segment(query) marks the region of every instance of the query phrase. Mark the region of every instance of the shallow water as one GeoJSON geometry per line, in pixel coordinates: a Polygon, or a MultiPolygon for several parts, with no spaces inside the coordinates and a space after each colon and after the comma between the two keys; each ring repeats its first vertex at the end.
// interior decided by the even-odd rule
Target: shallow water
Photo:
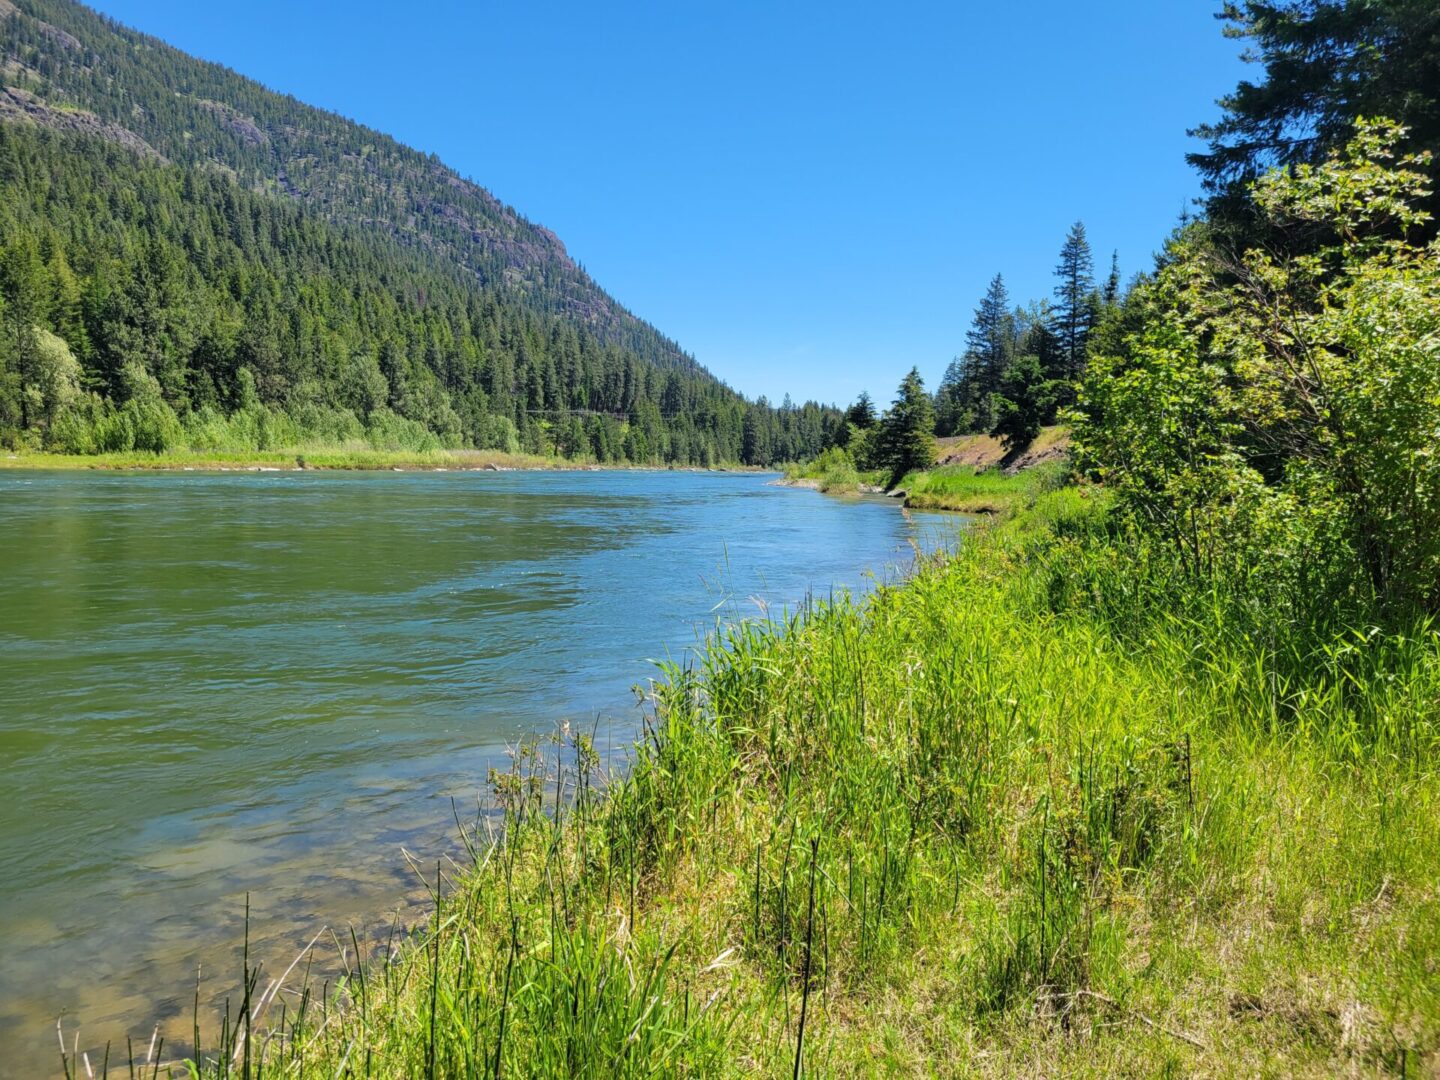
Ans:
{"type": "Polygon", "coordinates": [[[355,923],[373,939],[419,914],[417,882],[401,847],[429,868],[457,842],[451,797],[473,814],[491,764],[503,764],[506,745],[564,719],[598,728],[603,745],[626,747],[640,718],[633,687],[656,674],[651,658],[682,658],[717,621],[776,611],[899,572],[919,545],[953,544],[963,520],[944,515],[905,515],[883,498],[841,499],[767,485],[768,477],[664,472],[151,474],[0,472],[0,764],[0,1077],[59,1071],[54,1020],[63,1013],[82,1048],[148,1042],[156,1019],[175,1045],[187,1038],[198,966],[205,1002],[234,990],[245,897],[250,894],[256,952],[282,967],[319,925],[355,923]]]}

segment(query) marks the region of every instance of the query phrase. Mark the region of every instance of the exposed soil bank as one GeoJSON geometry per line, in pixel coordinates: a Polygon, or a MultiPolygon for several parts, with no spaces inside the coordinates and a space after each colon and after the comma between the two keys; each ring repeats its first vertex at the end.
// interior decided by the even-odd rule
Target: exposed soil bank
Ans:
{"type": "Polygon", "coordinates": [[[991,435],[979,434],[941,438],[937,440],[937,466],[959,465],[970,466],[978,472],[998,468],[1012,475],[1042,463],[1064,460],[1068,455],[1070,438],[1068,428],[1061,426],[1044,427],[1032,444],[1015,456],[1009,455],[999,439],[991,435]]]}

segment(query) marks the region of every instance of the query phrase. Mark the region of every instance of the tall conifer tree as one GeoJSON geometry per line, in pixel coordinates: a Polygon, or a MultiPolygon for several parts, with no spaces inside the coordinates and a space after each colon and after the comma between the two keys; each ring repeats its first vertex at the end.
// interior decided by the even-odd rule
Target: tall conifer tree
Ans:
{"type": "Polygon", "coordinates": [[[1001,274],[996,273],[978,305],[966,339],[967,349],[959,361],[962,371],[952,409],[968,430],[987,430],[991,423],[990,397],[998,389],[1000,380],[1014,353],[1015,325],[1010,310],[1009,296],[1001,274]]]}
{"type": "Polygon", "coordinates": [[[967,359],[956,356],[947,367],[935,394],[936,434],[943,437],[959,434],[967,430],[973,416],[968,399],[969,391],[967,384],[967,359]]]}
{"type": "MultiPolygon", "coordinates": [[[[1208,219],[1224,228],[1254,228],[1246,185],[1271,166],[1322,161],[1328,152],[1350,140],[1353,123],[1359,117],[1389,116],[1408,128],[1399,151],[1432,150],[1440,143],[1440,3],[1424,0],[1226,0],[1217,17],[1226,22],[1225,35],[1251,42],[1246,59],[1263,67],[1263,77],[1242,80],[1233,92],[1219,100],[1224,114],[1218,121],[1199,126],[1190,133],[1208,141],[1208,151],[1186,155],[1200,172],[1209,193],[1208,219]]],[[[1440,195],[1433,187],[1419,201],[1432,213],[1440,209],[1440,195]]]]}
{"type": "Polygon", "coordinates": [[[1055,274],[1058,280],[1056,288],[1055,332],[1059,342],[1059,370],[1052,373],[1052,377],[1070,380],[1078,379],[1084,367],[1086,341],[1094,323],[1094,305],[1090,295],[1094,292],[1094,275],[1093,258],[1083,222],[1077,221],[1072,227],[1062,248],[1055,274]]]}
{"type": "Polygon", "coordinates": [[[1009,362],[1013,346],[1013,320],[1011,316],[1009,296],[1001,274],[996,273],[977,308],[971,329],[967,334],[967,351],[974,356],[982,394],[994,392],[1009,362]]]}

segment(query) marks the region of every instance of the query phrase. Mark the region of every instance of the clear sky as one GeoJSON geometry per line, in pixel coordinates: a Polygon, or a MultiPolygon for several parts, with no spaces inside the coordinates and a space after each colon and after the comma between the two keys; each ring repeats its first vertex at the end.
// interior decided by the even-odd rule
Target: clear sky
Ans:
{"type": "Polygon", "coordinates": [[[1017,300],[1050,295],[1057,252],[1072,221],[1084,219],[1102,274],[1116,248],[1126,277],[1144,267],[1199,186],[1184,160],[1187,127],[1216,116],[1214,101],[1240,79],[1239,44],[1221,37],[1216,0],[1020,0],[1011,3],[657,0],[641,3],[544,0],[435,0],[409,4],[369,0],[252,0],[239,4],[170,0],[99,0],[94,5],[119,20],[316,105],[333,109],[438,156],[559,236],[602,286],[743,393],[848,402],[863,388],[887,402],[904,371],[917,364],[931,388],[962,343],[975,303],[998,270],[1017,300]]]}

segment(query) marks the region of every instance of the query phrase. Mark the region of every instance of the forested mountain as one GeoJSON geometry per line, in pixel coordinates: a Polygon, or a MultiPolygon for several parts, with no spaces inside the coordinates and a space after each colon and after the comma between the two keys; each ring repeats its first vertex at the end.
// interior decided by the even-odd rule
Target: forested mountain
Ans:
{"type": "Polygon", "coordinates": [[[642,461],[767,463],[816,452],[839,419],[833,410],[748,403],[601,290],[570,257],[558,239],[426,154],[118,25],[70,0],[0,1],[0,440],[72,450],[285,445],[286,441],[366,439],[376,446],[469,445],[642,461]]]}

